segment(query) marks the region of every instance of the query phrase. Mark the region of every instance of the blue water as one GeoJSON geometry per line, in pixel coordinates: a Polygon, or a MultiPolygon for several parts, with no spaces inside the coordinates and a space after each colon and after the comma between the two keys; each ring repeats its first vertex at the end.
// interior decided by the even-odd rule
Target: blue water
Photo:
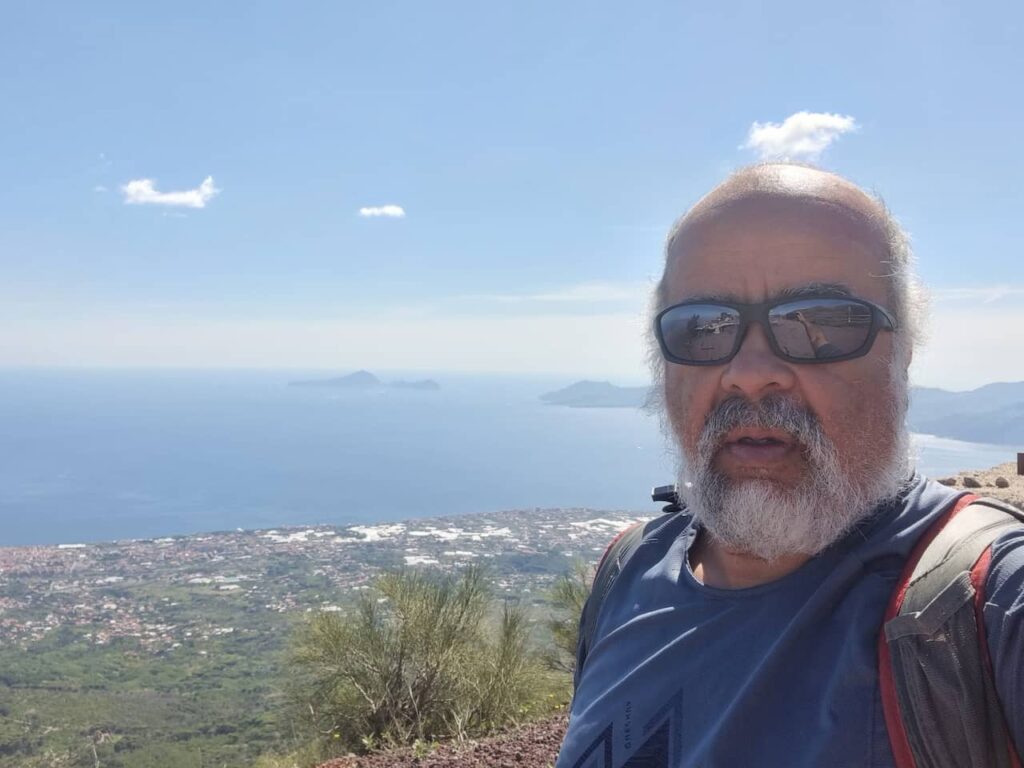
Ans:
{"type": "MultiPolygon", "coordinates": [[[[672,465],[654,419],[635,409],[573,409],[543,405],[537,396],[572,382],[567,379],[516,379],[435,375],[443,388],[438,392],[394,390],[366,393],[286,386],[289,380],[311,376],[310,372],[33,372],[0,371],[0,545],[68,543],[314,523],[344,524],[518,508],[582,506],[623,509],[655,509],[647,494],[652,486],[672,481],[672,465]]],[[[919,436],[920,469],[934,475],[1009,461],[1012,449],[919,436]]]]}

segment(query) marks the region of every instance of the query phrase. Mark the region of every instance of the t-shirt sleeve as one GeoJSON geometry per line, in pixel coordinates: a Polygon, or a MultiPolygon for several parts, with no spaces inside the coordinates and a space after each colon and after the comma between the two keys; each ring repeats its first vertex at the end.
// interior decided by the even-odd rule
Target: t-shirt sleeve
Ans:
{"type": "Polygon", "coordinates": [[[996,689],[1019,755],[1024,753],[1024,530],[1016,530],[1000,537],[993,545],[989,572],[986,583],[984,617],[988,642],[996,680],[996,689]]]}

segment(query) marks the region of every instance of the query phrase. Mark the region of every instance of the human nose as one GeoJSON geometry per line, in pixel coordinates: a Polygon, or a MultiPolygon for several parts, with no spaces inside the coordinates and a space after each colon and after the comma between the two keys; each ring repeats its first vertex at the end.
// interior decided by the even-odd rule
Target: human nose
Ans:
{"type": "Polygon", "coordinates": [[[725,366],[721,380],[721,386],[730,394],[741,394],[750,400],[755,401],[767,394],[793,389],[796,381],[795,373],[789,363],[775,355],[765,331],[760,323],[754,322],[749,325],[746,333],[736,354],[725,366]]]}

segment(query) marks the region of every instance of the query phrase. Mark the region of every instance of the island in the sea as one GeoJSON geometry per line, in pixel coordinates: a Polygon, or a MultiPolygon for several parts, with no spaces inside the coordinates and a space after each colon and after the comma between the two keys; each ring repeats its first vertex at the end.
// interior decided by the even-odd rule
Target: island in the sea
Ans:
{"type": "Polygon", "coordinates": [[[639,407],[643,405],[649,392],[649,387],[621,387],[606,381],[585,381],[580,381],[558,390],[541,395],[540,399],[548,404],[580,408],[609,407],[639,407]]]}
{"type": "Polygon", "coordinates": [[[365,391],[389,388],[408,390],[435,391],[440,389],[440,385],[436,381],[429,379],[411,381],[399,380],[391,382],[384,382],[372,373],[365,370],[360,370],[347,375],[320,379],[298,380],[289,382],[289,386],[308,387],[322,387],[351,390],[365,391]]]}

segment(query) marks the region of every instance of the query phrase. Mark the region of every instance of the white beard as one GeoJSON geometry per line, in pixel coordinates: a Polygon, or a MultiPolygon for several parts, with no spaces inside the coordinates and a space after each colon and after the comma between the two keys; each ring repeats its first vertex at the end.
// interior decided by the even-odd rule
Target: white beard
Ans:
{"type": "Polygon", "coordinates": [[[903,423],[902,398],[893,409],[894,433],[890,443],[878,446],[877,466],[864,477],[853,477],[843,470],[838,452],[809,411],[785,398],[772,396],[753,404],[737,397],[723,402],[709,415],[697,447],[697,456],[692,459],[682,449],[677,490],[698,523],[727,550],[770,561],[792,554],[815,556],[845,535],[883,501],[897,496],[910,476],[909,434],[903,423]],[[726,433],[737,426],[785,430],[802,448],[809,472],[797,486],[789,488],[768,479],[733,480],[713,469],[714,458],[726,433]]]}

